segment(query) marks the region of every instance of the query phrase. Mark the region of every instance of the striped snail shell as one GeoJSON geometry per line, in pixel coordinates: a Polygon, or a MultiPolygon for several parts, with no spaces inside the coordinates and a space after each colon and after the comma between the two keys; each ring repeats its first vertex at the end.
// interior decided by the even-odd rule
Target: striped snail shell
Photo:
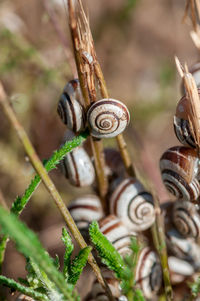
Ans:
{"type": "Polygon", "coordinates": [[[141,289],[143,293],[145,298],[152,300],[160,289],[162,284],[162,271],[160,263],[157,255],[153,250],[148,247],[144,247],[141,251],[138,259],[136,268],[135,277],[136,285],[141,289]]]}
{"type": "Polygon", "coordinates": [[[27,296],[23,294],[20,294],[16,299],[16,301],[36,301],[31,297],[27,296]]]}
{"type": "MultiPolygon", "coordinates": [[[[104,268],[102,269],[101,270],[102,276],[103,276],[110,289],[113,296],[113,297],[118,298],[121,296],[121,290],[119,282],[114,276],[113,272],[107,269],[108,268],[104,268]]],[[[105,291],[97,280],[96,279],[93,283],[91,291],[91,294],[94,300],[102,301],[105,300],[109,300],[105,293],[105,291]]]]}
{"type": "Polygon", "coordinates": [[[136,232],[145,230],[149,228],[153,223],[155,219],[155,213],[154,208],[153,199],[150,193],[146,192],[143,186],[137,179],[131,178],[127,178],[118,183],[117,187],[113,191],[110,198],[110,213],[115,214],[118,218],[122,219],[125,225],[131,230],[136,232]]]}
{"type": "Polygon", "coordinates": [[[184,201],[180,201],[180,200],[175,202],[173,209],[173,221],[178,231],[185,237],[191,237],[196,238],[200,237],[200,216],[198,212],[197,211],[196,205],[190,202],[184,201]]]}
{"type": "Polygon", "coordinates": [[[166,236],[166,240],[168,249],[172,254],[180,259],[187,261],[191,263],[195,269],[199,269],[200,267],[200,247],[195,241],[193,238],[184,238],[176,229],[172,228],[171,230],[167,231],[166,236]]]}
{"type": "Polygon", "coordinates": [[[176,146],[169,149],[163,154],[160,160],[160,168],[162,176],[163,181],[167,190],[173,194],[177,198],[183,200],[195,200],[199,197],[200,193],[200,185],[198,179],[197,180],[199,169],[199,160],[194,149],[187,147],[180,146],[176,146]]]}
{"type": "Polygon", "coordinates": [[[87,195],[74,199],[68,207],[69,210],[73,218],[76,223],[78,228],[81,229],[87,228],[92,221],[97,221],[103,217],[104,215],[100,199],[95,195],[87,195]]]}
{"type": "Polygon", "coordinates": [[[131,236],[135,235],[135,233],[130,233],[130,232],[119,218],[113,215],[109,215],[99,221],[99,226],[100,230],[113,245],[122,257],[123,256],[124,256],[131,253],[130,246],[131,241],[130,240],[131,236]]]}
{"type": "MultiPolygon", "coordinates": [[[[191,128],[189,122],[190,108],[190,104],[186,95],[184,95],[177,104],[176,111],[174,118],[174,130],[177,138],[183,145],[193,147],[191,148],[196,148],[196,145],[191,128]]],[[[200,96],[200,91],[198,88],[198,92],[200,96]]]]}
{"type": "Polygon", "coordinates": [[[72,130],[76,133],[81,131],[85,129],[85,126],[86,122],[84,109],[81,103],[82,94],[81,93],[79,82],[76,78],[75,80],[70,81],[65,87],[59,101],[57,111],[63,123],[67,125],[68,129],[72,130]]]}
{"type": "Polygon", "coordinates": [[[124,131],[128,124],[130,119],[130,115],[128,110],[126,106],[121,102],[117,100],[109,98],[111,99],[102,99],[93,103],[89,109],[87,115],[88,124],[90,125],[91,135],[97,138],[109,138],[114,137],[118,135],[124,131]]]}
{"type": "Polygon", "coordinates": [[[169,273],[170,271],[170,277],[172,284],[175,284],[180,283],[184,281],[186,277],[191,276],[193,275],[195,271],[194,268],[189,262],[185,261],[173,256],[169,256],[168,259],[169,273]]]}
{"type": "Polygon", "coordinates": [[[63,160],[62,159],[61,166],[62,170],[67,178],[69,178],[70,183],[75,186],[80,187],[84,187],[89,186],[94,182],[95,178],[95,172],[94,167],[90,158],[86,151],[85,152],[84,148],[79,146],[71,151],[71,152],[67,153],[63,160]]]}

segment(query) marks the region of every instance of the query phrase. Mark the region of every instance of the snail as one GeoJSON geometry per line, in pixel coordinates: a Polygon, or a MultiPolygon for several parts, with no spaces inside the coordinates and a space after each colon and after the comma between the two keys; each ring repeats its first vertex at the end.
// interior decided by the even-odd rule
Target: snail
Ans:
{"type": "Polygon", "coordinates": [[[80,187],[84,187],[89,186],[94,182],[95,178],[95,172],[94,167],[90,158],[84,148],[80,146],[71,151],[71,152],[67,153],[61,163],[61,168],[67,178],[69,178],[70,183],[75,186],[80,187]]]}
{"type": "Polygon", "coordinates": [[[173,209],[173,221],[178,231],[185,237],[192,237],[196,238],[200,237],[200,216],[197,210],[196,205],[190,202],[177,200],[175,203],[173,209]]]}
{"type": "Polygon", "coordinates": [[[78,228],[81,229],[88,228],[89,225],[92,221],[96,220],[97,221],[102,218],[104,214],[103,211],[100,199],[95,195],[87,195],[74,199],[68,207],[69,210],[73,218],[76,223],[78,228]]]}
{"type": "Polygon", "coordinates": [[[31,297],[27,296],[23,294],[20,294],[16,299],[16,301],[33,301],[35,300],[31,297]]]}
{"type": "Polygon", "coordinates": [[[163,181],[165,185],[169,192],[173,194],[177,198],[183,200],[195,200],[199,197],[200,193],[200,184],[198,180],[199,164],[199,160],[194,149],[187,147],[180,146],[176,146],[169,149],[163,154],[160,160],[160,168],[162,176],[163,181]]]}
{"type": "Polygon", "coordinates": [[[129,123],[130,117],[129,111],[125,105],[121,102],[117,100],[109,98],[110,99],[102,99],[97,101],[92,104],[87,113],[87,119],[91,132],[91,136],[98,138],[109,138],[114,137],[118,135],[123,132],[129,123]]]}
{"type": "Polygon", "coordinates": [[[130,254],[131,251],[129,247],[131,242],[130,239],[131,236],[135,236],[135,233],[129,231],[120,219],[113,215],[109,215],[99,221],[99,226],[100,230],[113,245],[119,253],[121,256],[125,256],[126,254],[130,254]]]}
{"type": "Polygon", "coordinates": [[[153,199],[150,193],[146,192],[143,186],[137,179],[131,178],[127,178],[122,180],[116,181],[116,187],[113,191],[111,195],[109,204],[110,208],[110,213],[115,214],[118,218],[122,219],[125,225],[131,230],[136,232],[145,230],[149,228],[153,223],[155,219],[155,213],[154,208],[153,199]]]}
{"type": "MultiPolygon", "coordinates": [[[[191,148],[196,148],[196,144],[194,138],[189,122],[190,108],[190,104],[186,95],[184,95],[177,104],[176,111],[174,118],[174,130],[177,138],[183,145],[193,147],[191,148]]],[[[200,96],[200,89],[198,89],[198,92],[200,96]]]]}
{"type": "Polygon", "coordinates": [[[200,267],[200,247],[195,241],[193,238],[184,238],[176,229],[172,228],[166,233],[166,240],[168,249],[172,254],[180,259],[187,261],[192,264],[192,265],[195,269],[199,269],[200,267]]]}
{"type": "Polygon", "coordinates": [[[169,256],[168,259],[169,273],[170,271],[170,277],[172,284],[175,284],[180,283],[184,281],[186,277],[191,276],[193,275],[195,271],[194,268],[189,262],[185,261],[173,256],[169,256]]]}
{"type": "MultiPolygon", "coordinates": [[[[116,300],[119,300],[118,298],[120,298],[122,293],[121,294],[121,290],[119,280],[118,280],[114,277],[114,273],[106,268],[102,268],[101,271],[102,275],[104,278],[110,289],[113,296],[114,298],[115,296],[116,300]]],[[[108,300],[108,298],[105,293],[105,291],[97,280],[96,279],[93,283],[91,291],[91,294],[94,300],[99,300],[97,301],[104,300],[108,300]]]]}
{"type": "Polygon", "coordinates": [[[68,129],[73,130],[74,133],[77,133],[85,129],[86,121],[85,112],[83,107],[81,103],[82,99],[82,96],[78,79],[75,79],[69,82],[68,82],[64,89],[59,101],[57,111],[63,123],[67,125],[68,129]]]}
{"type": "Polygon", "coordinates": [[[162,281],[162,271],[160,263],[157,255],[153,250],[148,247],[144,247],[140,252],[136,267],[135,276],[135,280],[136,284],[142,291],[145,298],[152,300],[155,300],[153,299],[161,287],[162,281]]]}

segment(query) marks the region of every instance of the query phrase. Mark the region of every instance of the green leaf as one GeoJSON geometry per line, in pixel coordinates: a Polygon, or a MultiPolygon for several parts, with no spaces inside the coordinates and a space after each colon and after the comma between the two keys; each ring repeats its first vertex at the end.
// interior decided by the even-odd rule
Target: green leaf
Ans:
{"type": "Polygon", "coordinates": [[[4,276],[0,275],[0,284],[2,284],[8,287],[18,291],[26,295],[36,299],[39,300],[43,301],[43,300],[47,301],[49,300],[47,296],[45,296],[45,295],[33,290],[34,289],[30,288],[24,286],[19,283],[18,283],[12,279],[8,278],[4,276]]]}
{"type": "Polygon", "coordinates": [[[134,294],[133,301],[145,301],[145,299],[143,295],[141,290],[137,289],[135,289],[134,294]]]}
{"type": "Polygon", "coordinates": [[[109,269],[113,270],[116,274],[117,278],[121,279],[123,278],[123,274],[124,262],[122,258],[119,253],[118,253],[114,247],[107,238],[103,235],[99,229],[98,224],[95,220],[94,222],[92,222],[89,228],[89,230],[90,238],[96,249],[103,263],[107,265],[109,269]]]}
{"type": "Polygon", "coordinates": [[[36,235],[30,230],[21,222],[17,218],[14,214],[10,214],[4,209],[0,205],[0,224],[4,233],[13,239],[16,243],[17,247],[26,257],[30,257],[38,266],[41,270],[45,272],[50,281],[52,281],[67,300],[74,300],[73,296],[71,292],[71,286],[69,287],[66,283],[64,278],[62,274],[58,271],[53,263],[53,261],[46,252],[41,245],[36,235]]]}
{"type": "Polygon", "coordinates": [[[72,262],[71,266],[70,267],[69,277],[68,282],[74,285],[75,285],[79,278],[81,274],[83,269],[85,266],[87,262],[88,257],[92,249],[91,247],[87,247],[85,248],[80,250],[79,254],[78,254],[72,262]]]}
{"type": "Polygon", "coordinates": [[[68,280],[69,275],[69,271],[71,262],[71,255],[74,249],[71,238],[66,228],[63,228],[62,231],[62,238],[61,238],[65,246],[64,262],[63,273],[66,280],[68,280]]]}

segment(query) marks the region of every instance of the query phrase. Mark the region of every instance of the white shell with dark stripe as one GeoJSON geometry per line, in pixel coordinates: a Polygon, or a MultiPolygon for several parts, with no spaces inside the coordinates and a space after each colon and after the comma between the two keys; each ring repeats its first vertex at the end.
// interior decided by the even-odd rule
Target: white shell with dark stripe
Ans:
{"type": "Polygon", "coordinates": [[[148,247],[146,247],[141,250],[137,263],[135,277],[136,285],[141,289],[143,293],[145,298],[152,300],[160,289],[162,284],[162,271],[160,263],[157,254],[152,250],[148,247]]]}
{"type": "Polygon", "coordinates": [[[120,221],[117,217],[113,215],[109,215],[99,221],[99,226],[101,231],[106,237],[113,245],[120,254],[121,256],[125,256],[126,254],[130,254],[131,251],[129,247],[130,247],[130,237],[136,234],[134,233],[130,233],[130,232],[125,226],[122,221],[120,221]]]}
{"type": "Polygon", "coordinates": [[[169,256],[168,259],[168,263],[170,275],[170,279],[173,285],[174,284],[180,283],[184,281],[186,277],[191,276],[194,274],[195,270],[194,268],[189,262],[185,261],[173,256],[169,256]]]}
{"type": "Polygon", "coordinates": [[[200,184],[198,180],[199,166],[199,160],[194,149],[187,147],[180,146],[176,146],[169,149],[163,154],[160,160],[160,168],[163,181],[168,191],[172,193],[176,198],[189,201],[190,200],[195,200],[199,197],[200,193],[200,184]]]}
{"type": "Polygon", "coordinates": [[[150,227],[153,223],[155,219],[155,214],[152,196],[150,193],[146,192],[142,184],[137,180],[133,178],[128,178],[121,181],[114,190],[110,198],[110,213],[114,214],[123,220],[124,224],[131,230],[136,231],[141,231],[145,230],[150,227]]]}
{"type": "Polygon", "coordinates": [[[184,119],[179,118],[176,116],[174,116],[174,130],[177,138],[183,145],[193,147],[191,148],[196,148],[196,146],[193,135],[190,128],[189,121],[184,119]]]}
{"type": "Polygon", "coordinates": [[[185,238],[175,229],[170,229],[166,234],[166,239],[168,250],[174,255],[179,258],[189,262],[196,268],[200,268],[200,247],[195,241],[193,238],[185,238]]]}
{"type": "Polygon", "coordinates": [[[68,128],[69,129],[76,133],[81,131],[84,130],[86,121],[85,118],[85,114],[83,106],[82,106],[80,101],[81,97],[82,97],[78,80],[72,80],[66,85],[59,101],[57,110],[60,117],[64,124],[66,124],[68,128]]]}
{"type": "Polygon", "coordinates": [[[16,299],[16,301],[36,301],[31,297],[27,296],[23,294],[20,294],[16,299]]]}
{"type": "Polygon", "coordinates": [[[128,110],[126,106],[121,102],[117,100],[109,98],[111,99],[102,99],[92,104],[88,111],[87,116],[88,123],[91,131],[91,135],[98,138],[109,138],[114,137],[118,135],[124,131],[128,124],[130,119],[130,115],[128,110]]]}
{"type": "Polygon", "coordinates": [[[198,211],[197,213],[196,205],[190,202],[184,201],[180,201],[180,200],[175,202],[173,209],[173,221],[178,231],[185,237],[193,237],[195,238],[200,237],[200,217],[198,211]]]}
{"type": "Polygon", "coordinates": [[[74,148],[71,152],[66,155],[61,163],[62,170],[63,170],[67,178],[69,178],[70,183],[75,186],[80,187],[90,186],[94,181],[95,179],[95,172],[94,167],[90,158],[85,150],[81,147],[74,148]]]}
{"type": "Polygon", "coordinates": [[[68,208],[73,218],[76,223],[78,228],[81,229],[87,228],[92,221],[97,221],[103,217],[104,215],[100,199],[97,196],[93,195],[85,195],[87,196],[79,197],[72,201],[68,208]]]}
{"type": "MultiPolygon", "coordinates": [[[[113,297],[118,298],[121,296],[121,290],[119,282],[114,276],[113,272],[107,269],[108,268],[104,268],[100,270],[104,278],[110,289],[113,296],[113,297]]],[[[108,300],[108,298],[105,293],[105,291],[102,287],[96,279],[92,285],[91,294],[94,300],[102,301],[104,300],[108,300]]]]}

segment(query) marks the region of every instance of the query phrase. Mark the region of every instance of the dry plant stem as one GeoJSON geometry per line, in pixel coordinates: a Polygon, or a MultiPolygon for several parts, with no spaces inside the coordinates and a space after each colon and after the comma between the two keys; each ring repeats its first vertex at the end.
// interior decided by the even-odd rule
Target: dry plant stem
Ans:
{"type": "MultiPolygon", "coordinates": [[[[120,152],[122,159],[126,168],[127,172],[130,176],[135,177],[135,172],[127,147],[127,145],[124,139],[122,134],[121,134],[116,137],[116,138],[120,152]]],[[[96,77],[97,77],[101,93],[102,97],[105,98],[109,98],[109,97],[106,85],[102,71],[100,66],[98,62],[96,61],[94,65],[96,77]]]]}
{"type": "MultiPolygon", "coordinates": [[[[3,87],[0,82],[0,103],[2,107],[5,114],[11,123],[23,145],[26,152],[29,157],[32,164],[36,171],[40,176],[45,186],[53,198],[68,227],[81,248],[85,248],[87,245],[77,227],[66,206],[52,181],[48,175],[46,170],[43,165],[36,153],[25,131],[17,119],[15,114],[7,98],[3,87]]],[[[99,268],[92,254],[89,254],[88,261],[94,271],[99,282],[105,289],[105,285],[99,268]]]]}
{"type": "MultiPolygon", "coordinates": [[[[93,62],[88,62],[83,56],[84,51],[91,55],[93,44],[91,39],[91,35],[90,30],[88,26],[87,21],[83,20],[85,27],[85,33],[83,26],[79,24],[74,9],[72,2],[70,0],[68,1],[69,15],[69,23],[71,34],[73,47],[81,88],[85,102],[86,109],[88,108],[92,102],[96,101],[95,81],[94,79],[93,62]],[[87,37],[85,42],[84,37],[87,37]]],[[[102,202],[103,208],[107,211],[105,197],[107,193],[108,189],[108,183],[107,178],[105,172],[105,162],[103,150],[103,146],[102,141],[91,137],[90,140],[95,162],[95,167],[97,178],[99,192],[102,202]]],[[[80,16],[84,19],[84,13],[81,9],[82,7],[80,4],[80,16]]]]}
{"type": "Polygon", "coordinates": [[[6,202],[2,192],[0,188],[0,205],[6,209],[6,210],[10,210],[9,209],[6,202]]]}

